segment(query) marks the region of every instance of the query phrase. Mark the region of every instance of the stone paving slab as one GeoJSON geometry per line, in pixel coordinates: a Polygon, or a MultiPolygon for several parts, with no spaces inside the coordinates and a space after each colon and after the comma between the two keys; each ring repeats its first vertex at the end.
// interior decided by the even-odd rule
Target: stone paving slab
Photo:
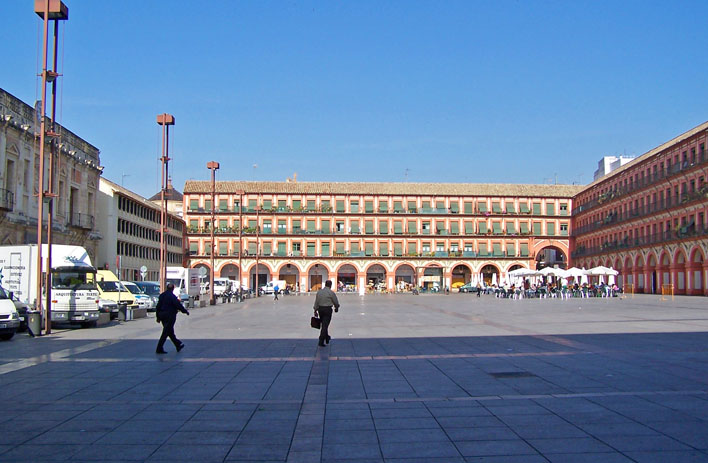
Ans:
{"type": "Polygon", "coordinates": [[[332,343],[324,349],[316,347],[316,331],[308,328],[313,297],[264,298],[192,310],[191,317],[180,316],[175,331],[188,346],[178,355],[170,344],[164,357],[153,354],[160,328],[152,318],[112,324],[93,329],[58,328],[51,336],[31,339],[22,334],[0,345],[0,395],[4,405],[0,420],[0,461],[150,462],[171,461],[228,462],[438,462],[655,462],[708,461],[708,305],[703,298],[676,297],[672,302],[651,296],[582,300],[507,300],[458,294],[447,296],[341,295],[342,309],[332,320],[332,343]]]}

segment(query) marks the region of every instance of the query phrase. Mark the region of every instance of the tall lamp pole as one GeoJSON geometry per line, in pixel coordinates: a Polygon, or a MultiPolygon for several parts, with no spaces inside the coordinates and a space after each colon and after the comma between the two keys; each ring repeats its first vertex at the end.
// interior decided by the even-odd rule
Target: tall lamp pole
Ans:
{"type": "Polygon", "coordinates": [[[238,292],[239,298],[239,302],[243,302],[242,291],[243,278],[242,275],[242,253],[243,255],[242,240],[243,219],[242,215],[243,205],[243,196],[245,192],[243,190],[239,190],[236,192],[239,196],[239,248],[238,260],[239,262],[239,272],[238,276],[239,280],[238,292]]]}
{"type": "Polygon", "coordinates": [[[167,248],[166,244],[165,235],[167,224],[167,201],[166,194],[169,175],[168,165],[170,160],[169,155],[169,126],[175,125],[175,119],[173,115],[164,113],[157,116],[157,124],[162,126],[162,151],[160,159],[162,163],[161,200],[161,217],[160,240],[160,275],[159,279],[160,287],[160,292],[164,292],[166,285],[167,248]]]}
{"type": "Polygon", "coordinates": [[[258,205],[255,207],[257,219],[256,224],[256,267],[255,269],[256,273],[255,275],[256,297],[259,297],[259,238],[259,232],[260,228],[259,223],[259,212],[261,211],[261,207],[262,206],[258,205]]]}
{"type": "Polygon", "coordinates": [[[210,254],[211,258],[210,285],[210,305],[215,305],[214,281],[215,265],[215,256],[214,258],[215,250],[214,236],[215,224],[215,172],[220,168],[219,163],[215,161],[207,162],[207,168],[211,170],[211,197],[212,201],[211,219],[211,250],[210,254]]]}
{"type": "Polygon", "coordinates": [[[45,305],[46,312],[44,320],[46,334],[51,334],[51,262],[53,198],[57,195],[53,193],[54,157],[59,135],[55,130],[56,114],[56,79],[59,75],[56,71],[57,67],[58,45],[58,21],[68,19],[68,7],[60,0],[35,0],[35,12],[44,22],[43,49],[42,90],[40,122],[40,141],[38,190],[37,251],[37,282],[35,307],[38,311],[42,312],[42,223],[44,214],[43,207],[46,197],[48,201],[47,222],[47,251],[45,285],[46,296],[45,305]],[[47,107],[46,94],[48,82],[52,84],[52,115],[49,130],[47,126],[45,116],[47,107]],[[47,191],[44,190],[44,168],[45,142],[48,137],[51,141],[49,157],[48,182],[47,191]],[[52,56],[53,60],[53,69],[47,69],[48,53],[49,23],[50,19],[54,23],[52,56]]]}

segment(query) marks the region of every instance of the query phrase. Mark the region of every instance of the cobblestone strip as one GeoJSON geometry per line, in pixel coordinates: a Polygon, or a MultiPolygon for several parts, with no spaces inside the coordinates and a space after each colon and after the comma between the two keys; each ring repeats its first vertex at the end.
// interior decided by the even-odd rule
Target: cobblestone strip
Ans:
{"type": "Polygon", "coordinates": [[[287,463],[294,463],[305,462],[309,463],[321,461],[324,430],[325,406],[327,395],[327,385],[329,369],[329,347],[325,348],[319,348],[315,356],[308,383],[287,459],[287,463]]]}

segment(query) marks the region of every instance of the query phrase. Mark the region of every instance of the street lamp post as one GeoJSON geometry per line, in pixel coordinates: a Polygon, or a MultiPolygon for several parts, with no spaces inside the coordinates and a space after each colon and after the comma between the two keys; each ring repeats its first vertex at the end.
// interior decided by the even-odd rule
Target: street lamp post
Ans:
{"type": "Polygon", "coordinates": [[[257,220],[256,221],[256,266],[255,271],[256,271],[255,275],[256,297],[259,297],[259,237],[259,233],[260,229],[259,220],[259,212],[261,211],[261,207],[262,206],[258,205],[255,207],[257,220]]]}
{"type": "Polygon", "coordinates": [[[215,265],[215,259],[214,255],[216,250],[214,241],[215,219],[215,173],[219,168],[219,162],[212,161],[207,164],[207,168],[211,170],[211,197],[212,201],[211,219],[211,250],[210,254],[211,258],[210,285],[210,305],[215,305],[214,281],[215,265]]]}
{"type": "Polygon", "coordinates": [[[169,114],[164,113],[157,116],[157,123],[163,127],[162,142],[162,151],[160,159],[162,163],[161,214],[160,243],[160,276],[159,280],[160,286],[160,292],[164,292],[166,285],[166,277],[167,253],[165,235],[167,224],[167,200],[166,195],[168,178],[169,148],[169,126],[175,124],[175,117],[169,114]]]}
{"type": "Polygon", "coordinates": [[[239,253],[238,257],[239,263],[239,272],[238,276],[239,280],[238,290],[239,302],[243,302],[242,287],[243,282],[242,273],[242,256],[243,252],[242,241],[243,217],[242,218],[243,202],[243,196],[245,192],[243,190],[239,190],[235,193],[239,195],[239,253]]]}
{"type": "Polygon", "coordinates": [[[55,156],[59,135],[56,130],[56,80],[59,75],[57,71],[58,43],[58,21],[68,19],[68,9],[62,1],[35,0],[35,12],[43,21],[43,51],[42,88],[39,141],[40,145],[39,160],[37,238],[38,245],[37,256],[37,284],[36,309],[41,312],[42,308],[42,235],[43,205],[45,198],[48,202],[47,217],[47,249],[45,285],[46,296],[45,305],[45,334],[51,334],[51,261],[53,198],[57,196],[53,191],[55,156]],[[50,20],[54,22],[53,43],[53,69],[47,69],[49,25],[50,20]],[[52,112],[50,126],[48,130],[45,117],[47,105],[46,94],[48,82],[52,84],[52,112]],[[45,141],[50,138],[50,145],[47,191],[44,191],[44,169],[45,141]]]}

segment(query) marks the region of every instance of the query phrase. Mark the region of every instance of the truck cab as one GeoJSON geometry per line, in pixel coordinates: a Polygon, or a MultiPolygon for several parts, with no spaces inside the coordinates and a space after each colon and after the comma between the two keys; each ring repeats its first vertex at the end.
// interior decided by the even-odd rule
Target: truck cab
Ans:
{"type": "Polygon", "coordinates": [[[13,302],[11,293],[6,292],[1,286],[0,288],[0,339],[5,340],[10,340],[17,331],[20,325],[20,320],[19,315],[13,302]]]}

